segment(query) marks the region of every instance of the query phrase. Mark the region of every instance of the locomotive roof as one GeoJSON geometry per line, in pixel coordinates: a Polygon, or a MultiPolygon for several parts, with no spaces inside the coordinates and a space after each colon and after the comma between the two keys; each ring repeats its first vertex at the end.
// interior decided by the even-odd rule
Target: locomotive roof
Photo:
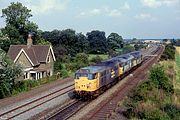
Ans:
{"type": "Polygon", "coordinates": [[[90,66],[82,68],[76,71],[76,73],[92,73],[101,72],[108,69],[113,68],[115,65],[124,63],[135,58],[139,57],[141,54],[141,52],[139,51],[135,51],[127,54],[122,55],[112,58],[109,60],[104,61],[100,63],[90,66]]]}
{"type": "Polygon", "coordinates": [[[141,56],[141,52],[139,51],[135,51],[130,53],[128,53],[134,56],[135,58],[139,58],[141,56]]]}
{"type": "Polygon", "coordinates": [[[121,55],[114,58],[119,59],[123,61],[124,62],[131,60],[135,57],[134,56],[130,54],[124,54],[126,55],[121,55]],[[125,60],[122,60],[123,58],[125,60]],[[122,59],[120,59],[121,57],[122,59]]]}
{"type": "Polygon", "coordinates": [[[79,70],[75,72],[77,73],[94,73],[101,72],[107,69],[107,67],[105,66],[90,66],[82,68],[79,70]]]}
{"type": "Polygon", "coordinates": [[[103,61],[103,62],[90,66],[82,68],[79,70],[75,72],[78,73],[90,73],[103,72],[105,70],[113,68],[114,66],[118,64],[118,62],[116,61],[103,61]]]}

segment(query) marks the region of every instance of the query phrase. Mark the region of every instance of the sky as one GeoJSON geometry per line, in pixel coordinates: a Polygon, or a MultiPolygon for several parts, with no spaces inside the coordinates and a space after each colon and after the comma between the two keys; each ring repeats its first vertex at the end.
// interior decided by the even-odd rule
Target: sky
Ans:
{"type": "MultiPolygon", "coordinates": [[[[7,8],[11,2],[20,2],[29,9],[32,9],[31,14],[34,16],[29,19],[34,22],[38,25],[40,30],[47,31],[51,31],[55,29],[61,30],[69,28],[76,30],[77,33],[81,32],[84,34],[93,30],[98,30],[106,32],[106,36],[113,32],[117,33],[123,37],[127,39],[136,38],[155,38],[159,39],[168,38],[180,38],[180,0],[0,0],[0,15],[2,15],[2,9],[7,8]]],[[[0,17],[0,28],[5,27],[5,19],[0,17]]]]}

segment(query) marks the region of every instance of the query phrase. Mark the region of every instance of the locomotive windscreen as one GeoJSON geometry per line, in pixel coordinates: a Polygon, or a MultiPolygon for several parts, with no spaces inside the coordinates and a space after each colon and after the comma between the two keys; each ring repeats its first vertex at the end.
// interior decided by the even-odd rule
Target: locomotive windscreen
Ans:
{"type": "Polygon", "coordinates": [[[88,77],[88,80],[92,80],[96,78],[97,77],[96,74],[86,74],[80,73],[76,73],[75,75],[75,79],[79,79],[79,77],[88,77]]]}
{"type": "Polygon", "coordinates": [[[88,69],[80,69],[79,72],[83,73],[87,73],[91,71],[88,69]]]}

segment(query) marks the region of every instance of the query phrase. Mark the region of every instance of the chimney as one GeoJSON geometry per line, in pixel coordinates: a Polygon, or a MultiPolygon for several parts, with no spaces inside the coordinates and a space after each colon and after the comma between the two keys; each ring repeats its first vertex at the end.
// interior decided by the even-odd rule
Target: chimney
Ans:
{"type": "Polygon", "coordinates": [[[33,43],[31,42],[33,42],[32,37],[32,35],[30,34],[28,34],[27,43],[27,47],[30,48],[31,47],[33,43]]]}

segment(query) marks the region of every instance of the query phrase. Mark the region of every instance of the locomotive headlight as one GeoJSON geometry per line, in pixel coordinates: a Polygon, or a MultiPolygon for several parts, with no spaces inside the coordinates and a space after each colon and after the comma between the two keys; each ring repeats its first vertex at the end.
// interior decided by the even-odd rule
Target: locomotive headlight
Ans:
{"type": "Polygon", "coordinates": [[[87,88],[91,88],[91,83],[89,83],[88,85],[87,83],[87,88]]]}

